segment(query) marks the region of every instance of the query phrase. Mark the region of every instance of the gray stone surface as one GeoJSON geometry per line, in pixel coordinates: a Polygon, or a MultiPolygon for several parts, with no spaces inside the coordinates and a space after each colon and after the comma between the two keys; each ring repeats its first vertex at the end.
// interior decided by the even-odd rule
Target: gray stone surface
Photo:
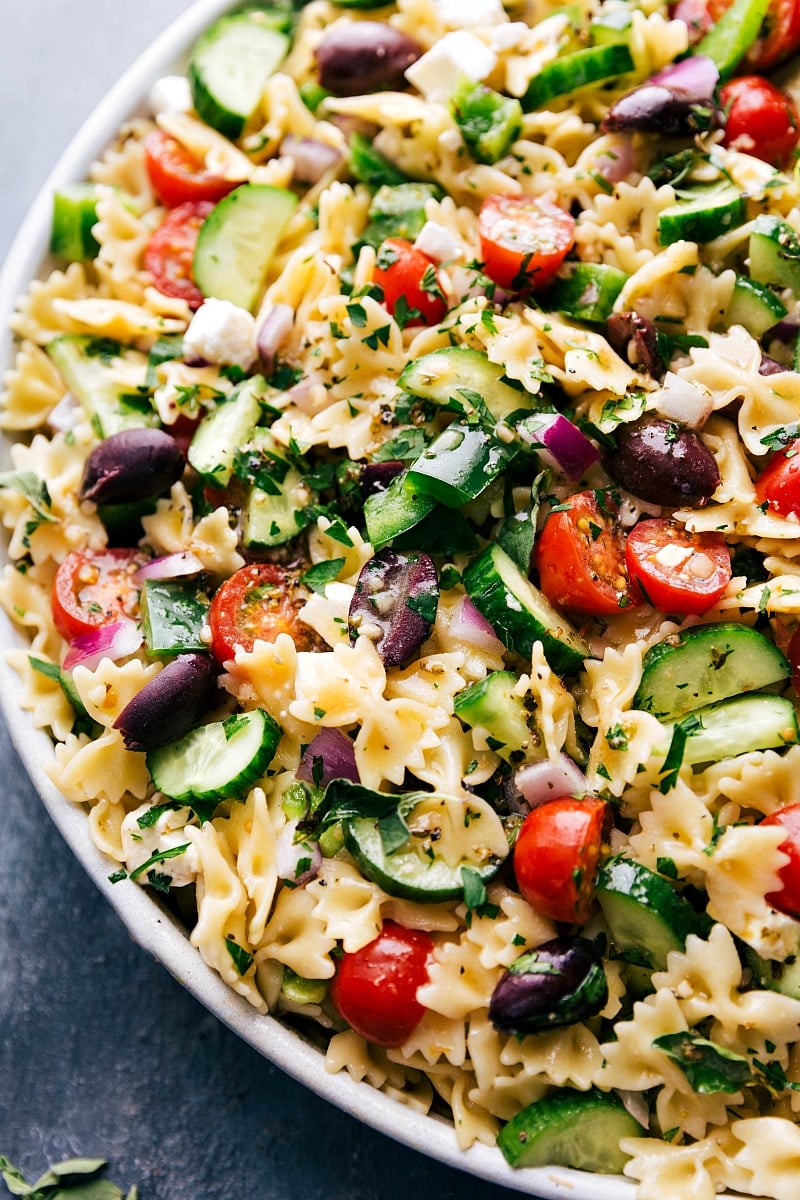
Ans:
{"type": "MultiPolygon", "coordinates": [[[[1,728],[0,759],[4,786],[0,792],[0,1151],[34,1177],[49,1161],[77,1154],[108,1157],[111,1177],[125,1187],[138,1183],[142,1200],[323,1200],[405,1200],[411,1192],[423,1200],[509,1200],[513,1194],[439,1165],[360,1125],[276,1070],[214,1019],[130,939],[118,919],[83,873],[50,822],[1,728]]],[[[160,29],[185,6],[180,0],[0,0],[3,30],[0,55],[0,257],[57,154],[111,84],[160,29]]]]}

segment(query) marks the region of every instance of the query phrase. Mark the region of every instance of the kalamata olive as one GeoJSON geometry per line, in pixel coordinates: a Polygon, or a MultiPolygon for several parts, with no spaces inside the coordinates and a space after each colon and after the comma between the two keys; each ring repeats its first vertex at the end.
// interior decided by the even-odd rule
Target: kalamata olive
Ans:
{"type": "Polygon", "coordinates": [[[495,987],[489,1004],[489,1018],[496,1027],[504,1031],[523,1035],[570,1025],[595,1015],[605,1007],[608,999],[608,986],[601,955],[595,944],[586,938],[562,936],[555,938],[520,956],[509,968],[495,987]]]}
{"type": "Polygon", "coordinates": [[[667,87],[650,83],[637,88],[623,96],[611,107],[601,123],[601,128],[604,133],[636,130],[654,132],[667,136],[693,135],[717,127],[721,122],[719,110],[711,99],[690,99],[676,93],[667,87]]]}
{"type": "Polygon", "coordinates": [[[159,496],[181,477],[185,466],[184,456],[175,439],[163,430],[151,428],[125,430],[108,437],[93,450],[86,461],[79,498],[101,504],[118,504],[159,496]]]}
{"type": "Polygon", "coordinates": [[[362,500],[366,500],[370,496],[386,490],[394,478],[403,471],[404,464],[400,461],[392,461],[374,462],[365,464],[361,472],[359,483],[362,500]]]}
{"type": "Polygon", "coordinates": [[[696,433],[666,419],[647,419],[621,428],[616,432],[617,448],[607,452],[604,459],[606,468],[614,481],[640,499],[660,505],[703,507],[720,484],[720,475],[715,458],[696,433]]]}
{"type": "Polygon", "coordinates": [[[123,709],[113,726],[120,732],[127,749],[137,751],[148,751],[181,737],[195,725],[210,705],[215,688],[219,667],[209,654],[191,653],[178,656],[170,661],[158,675],[144,686],[123,709]]]}
{"type": "Polygon", "coordinates": [[[372,639],[385,666],[397,666],[407,661],[429,635],[438,608],[439,590],[435,567],[429,555],[415,552],[404,553],[391,549],[383,549],[365,564],[360,573],[350,606],[348,622],[350,638],[353,644],[360,635],[372,639]]]}
{"type": "Polygon", "coordinates": [[[319,82],[323,88],[339,96],[358,95],[384,89],[401,89],[407,86],[404,73],[422,54],[422,47],[416,40],[385,23],[365,20],[336,25],[324,37],[316,51],[319,82]]]}
{"type": "Polygon", "coordinates": [[[654,377],[662,376],[666,368],[659,352],[656,328],[652,322],[634,312],[624,312],[610,316],[607,322],[606,329],[607,340],[620,357],[634,367],[642,370],[654,377]]]}

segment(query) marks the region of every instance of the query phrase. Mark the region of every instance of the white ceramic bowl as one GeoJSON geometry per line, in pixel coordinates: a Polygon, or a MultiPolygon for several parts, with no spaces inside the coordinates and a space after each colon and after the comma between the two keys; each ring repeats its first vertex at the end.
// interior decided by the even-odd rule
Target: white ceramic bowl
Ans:
{"type": "MultiPolygon", "coordinates": [[[[133,938],[216,1016],[265,1057],[334,1105],[404,1144],[449,1165],[508,1188],[550,1200],[634,1200],[634,1184],[618,1177],[598,1176],[561,1168],[511,1170],[495,1147],[476,1146],[466,1152],[458,1150],[452,1126],[438,1118],[421,1115],[364,1084],[354,1082],[346,1073],[326,1075],[319,1051],[271,1017],[260,1017],[244,999],[235,994],[206,966],[181,929],[142,888],[113,886],[108,882],[109,864],[90,841],[84,812],[66,801],[48,778],[43,764],[52,757],[52,744],[46,734],[33,728],[19,704],[20,680],[4,661],[0,665],[0,702],[12,740],[50,816],[79,861],[123,921],[133,938]]],[[[50,270],[47,254],[53,188],[82,178],[124,121],[143,109],[150,86],[160,76],[183,67],[188,49],[205,26],[230,5],[230,0],[197,0],[134,64],[100,104],[61,157],[36,200],[9,253],[0,278],[0,372],[12,362],[14,350],[7,323],[16,299],[32,279],[50,270]]],[[[3,613],[0,617],[0,652],[27,644],[3,613]]]]}

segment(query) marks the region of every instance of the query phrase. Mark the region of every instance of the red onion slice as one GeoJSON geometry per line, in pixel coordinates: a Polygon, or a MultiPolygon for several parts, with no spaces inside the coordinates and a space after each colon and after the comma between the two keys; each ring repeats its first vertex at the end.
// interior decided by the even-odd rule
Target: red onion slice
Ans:
{"type": "Polygon", "coordinates": [[[279,154],[292,157],[294,164],[293,178],[295,182],[314,184],[318,182],[328,170],[339,162],[342,156],[339,150],[324,142],[314,139],[289,135],[282,140],[279,154]]]}
{"type": "Polygon", "coordinates": [[[71,670],[80,664],[91,670],[96,668],[104,657],[115,661],[133,654],[139,649],[143,640],[141,630],[134,621],[127,619],[105,625],[73,639],[62,665],[64,670],[71,670]]]}
{"type": "Polygon", "coordinates": [[[524,765],[516,773],[515,784],[530,809],[550,800],[559,798],[563,796],[584,793],[588,790],[586,777],[574,761],[565,754],[561,754],[557,759],[547,759],[524,765]]]}
{"type": "Polygon", "coordinates": [[[679,99],[691,101],[707,100],[712,98],[716,86],[719,81],[719,71],[715,63],[707,56],[700,54],[695,54],[667,66],[650,78],[648,83],[668,88],[679,99]]]}
{"type": "Polygon", "coordinates": [[[276,840],[277,873],[280,878],[289,882],[295,887],[303,886],[316,876],[322,863],[322,854],[318,843],[304,840],[295,841],[298,821],[289,821],[281,830],[276,840]]]}
{"type": "Polygon", "coordinates": [[[561,413],[540,413],[526,419],[518,426],[520,433],[536,447],[541,458],[573,480],[579,479],[587,468],[600,459],[600,451],[578,428],[561,413]]]}
{"type": "Polygon", "coordinates": [[[458,602],[454,610],[448,629],[453,637],[489,654],[503,654],[504,647],[491,624],[477,609],[469,597],[465,595],[458,602]]]}
{"type": "Polygon", "coordinates": [[[337,728],[324,728],[317,733],[303,754],[296,773],[296,778],[303,782],[313,783],[323,788],[334,779],[346,779],[354,783],[361,783],[356,761],[353,743],[349,737],[337,728]]]}
{"type": "Polygon", "coordinates": [[[72,393],[66,392],[48,414],[47,422],[50,427],[58,432],[68,432],[76,427],[84,417],[84,412],[82,406],[72,393]]]}
{"type": "Polygon", "coordinates": [[[184,551],[171,554],[154,559],[140,567],[136,573],[136,579],[168,580],[196,575],[204,570],[204,564],[195,554],[189,551],[184,551]]]}
{"type": "Polygon", "coordinates": [[[267,371],[271,370],[280,349],[290,332],[294,321],[294,311],[289,304],[279,303],[272,306],[259,326],[256,336],[256,347],[262,364],[267,371]]]}

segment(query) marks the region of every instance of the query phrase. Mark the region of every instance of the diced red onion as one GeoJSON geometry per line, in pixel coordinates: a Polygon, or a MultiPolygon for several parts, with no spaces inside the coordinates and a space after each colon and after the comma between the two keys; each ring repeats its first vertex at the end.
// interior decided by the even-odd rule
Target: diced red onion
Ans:
{"type": "Polygon", "coordinates": [[[75,428],[83,416],[83,408],[71,392],[66,392],[49,413],[46,421],[50,427],[58,432],[67,432],[75,428]]]}
{"type": "Polygon", "coordinates": [[[154,559],[140,567],[136,573],[136,579],[169,580],[181,577],[197,575],[204,570],[204,564],[194,553],[187,551],[174,553],[154,559]]]}
{"type": "Polygon", "coordinates": [[[361,782],[356,762],[353,743],[349,737],[337,728],[323,728],[315,736],[304,752],[296,773],[296,778],[301,781],[311,783],[324,787],[334,779],[346,779],[354,783],[361,782]]]}
{"type": "Polygon", "coordinates": [[[587,791],[587,783],[585,775],[570,757],[562,753],[557,759],[547,759],[524,765],[517,771],[514,781],[519,791],[530,809],[552,799],[556,799],[566,795],[581,794],[587,791]]]}
{"type": "Polygon", "coordinates": [[[125,619],[105,625],[73,639],[62,665],[65,670],[71,670],[80,664],[91,670],[96,668],[104,657],[115,661],[133,654],[139,649],[143,640],[141,630],[133,620],[125,619]]]}
{"type": "Polygon", "coordinates": [[[719,71],[715,63],[708,57],[701,54],[695,54],[667,66],[649,79],[649,83],[668,88],[676,97],[690,101],[711,99],[719,79],[719,71]]]}
{"type": "Polygon", "coordinates": [[[668,372],[661,390],[652,397],[655,410],[662,416],[692,429],[702,428],[712,413],[714,401],[710,392],[679,376],[673,372],[668,372]]]}
{"type": "Polygon", "coordinates": [[[276,840],[277,873],[280,878],[289,881],[295,886],[303,886],[316,876],[322,863],[322,854],[318,843],[304,840],[295,842],[298,821],[289,821],[281,830],[276,840]]]}
{"type": "Polygon", "coordinates": [[[469,597],[465,595],[458,602],[453,612],[448,631],[453,637],[489,654],[502,654],[504,648],[492,625],[478,610],[469,597]]]}
{"type": "Polygon", "coordinates": [[[324,142],[314,139],[289,135],[282,140],[279,154],[289,156],[294,160],[293,179],[298,182],[312,184],[317,183],[327,171],[341,160],[342,156],[339,150],[324,142]]]}
{"type": "Polygon", "coordinates": [[[649,1107],[646,1100],[641,1092],[622,1089],[614,1089],[622,1104],[632,1117],[647,1131],[650,1127],[650,1118],[649,1107]]]}
{"type": "Polygon", "coordinates": [[[621,139],[614,144],[613,150],[609,149],[604,151],[594,160],[593,165],[594,170],[603,176],[609,183],[617,183],[629,176],[634,166],[634,151],[632,141],[628,139],[621,139]]]}
{"type": "Polygon", "coordinates": [[[313,375],[304,378],[287,390],[286,395],[290,402],[310,417],[314,415],[318,401],[320,380],[313,375]]]}
{"type": "Polygon", "coordinates": [[[772,339],[787,343],[792,343],[796,340],[800,324],[797,320],[786,318],[777,323],[768,330],[763,336],[763,340],[764,344],[768,344],[772,339]]]}
{"type": "Polygon", "coordinates": [[[589,466],[600,459],[600,451],[578,428],[561,413],[540,413],[524,422],[525,433],[537,446],[543,446],[544,450],[538,449],[539,456],[573,480],[579,479],[589,466]]]}
{"type": "Polygon", "coordinates": [[[261,362],[265,369],[269,370],[273,367],[277,354],[290,332],[294,321],[294,311],[289,304],[278,303],[272,306],[258,328],[256,336],[256,346],[261,362]]]}

